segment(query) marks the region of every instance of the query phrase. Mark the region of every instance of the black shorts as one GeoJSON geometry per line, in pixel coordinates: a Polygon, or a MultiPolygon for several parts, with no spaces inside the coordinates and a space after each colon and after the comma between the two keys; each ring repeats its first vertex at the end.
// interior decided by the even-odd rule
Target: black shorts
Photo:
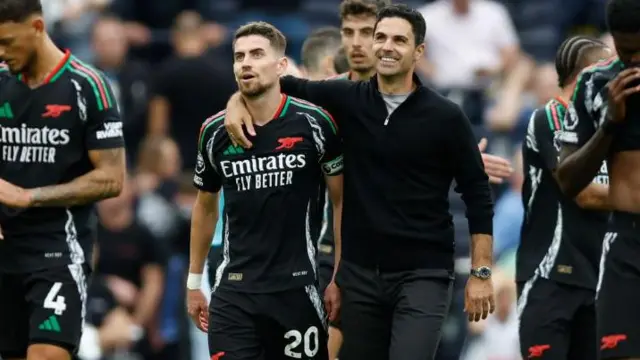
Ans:
{"type": "Polygon", "coordinates": [[[517,309],[520,323],[519,332],[521,354],[523,359],[559,360],[568,359],[594,360],[598,359],[596,336],[596,325],[595,292],[591,290],[562,284],[534,275],[534,277],[525,283],[518,283],[518,305],[517,309]]]}
{"type": "Polygon", "coordinates": [[[627,358],[640,358],[640,306],[640,242],[640,215],[621,213],[613,213],[609,231],[604,238],[597,298],[598,326],[598,343],[602,359],[627,358]]]}
{"type": "Polygon", "coordinates": [[[320,296],[315,285],[274,293],[242,293],[218,288],[212,295],[209,316],[209,348],[212,359],[231,360],[285,360],[296,359],[324,360],[328,358],[325,316],[320,296]]]}
{"type": "Polygon", "coordinates": [[[72,353],[76,350],[81,336],[87,290],[87,282],[86,275],[89,267],[81,265],[68,265],[70,266],[57,267],[27,274],[0,274],[0,358],[26,358],[27,349],[30,344],[52,344],[66,349],[72,353]]]}
{"type": "Polygon", "coordinates": [[[434,359],[443,327],[450,306],[453,286],[452,275],[448,270],[430,270],[426,269],[394,272],[379,272],[341,260],[337,278],[342,293],[341,328],[344,341],[340,353],[340,360],[401,360],[434,359]]]}

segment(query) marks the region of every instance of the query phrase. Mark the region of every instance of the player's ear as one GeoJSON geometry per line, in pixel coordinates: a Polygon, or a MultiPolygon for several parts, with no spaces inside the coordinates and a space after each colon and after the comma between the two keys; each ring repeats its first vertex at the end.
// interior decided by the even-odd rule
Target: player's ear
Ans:
{"type": "Polygon", "coordinates": [[[425,45],[426,44],[422,43],[418,45],[414,51],[414,61],[416,62],[420,60],[420,59],[424,57],[425,49],[425,45]]]}
{"type": "Polygon", "coordinates": [[[43,17],[38,15],[39,16],[33,16],[31,20],[31,25],[37,34],[44,34],[46,28],[43,17]]]}
{"type": "Polygon", "coordinates": [[[278,61],[277,71],[279,76],[283,76],[286,75],[289,64],[288,58],[286,56],[282,56],[278,61]]]}

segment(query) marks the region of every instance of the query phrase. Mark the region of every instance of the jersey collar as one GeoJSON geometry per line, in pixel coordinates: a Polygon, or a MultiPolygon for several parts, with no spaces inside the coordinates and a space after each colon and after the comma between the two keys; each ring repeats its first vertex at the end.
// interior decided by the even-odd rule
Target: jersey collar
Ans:
{"type": "Polygon", "coordinates": [[[559,96],[557,96],[553,99],[560,104],[566,109],[568,108],[568,103],[563,99],[559,96]]]}
{"type": "Polygon", "coordinates": [[[285,94],[281,94],[281,102],[272,119],[277,119],[285,115],[288,109],[289,105],[289,96],[285,94]]]}
{"type": "MultiPolygon", "coordinates": [[[[69,50],[65,50],[64,56],[60,61],[45,78],[41,85],[44,85],[53,82],[59,78],[64,72],[68,64],[71,57],[71,54],[69,50]]],[[[25,74],[21,73],[17,76],[19,80],[27,84],[27,79],[25,74]]]]}

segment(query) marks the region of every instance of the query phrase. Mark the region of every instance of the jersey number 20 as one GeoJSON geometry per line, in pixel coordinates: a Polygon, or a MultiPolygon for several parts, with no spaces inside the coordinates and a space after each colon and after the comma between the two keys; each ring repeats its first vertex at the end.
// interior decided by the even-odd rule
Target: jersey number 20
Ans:
{"type": "Polygon", "coordinates": [[[61,315],[66,309],[66,305],[64,296],[58,295],[62,287],[62,282],[57,282],[53,284],[46,297],[43,305],[45,309],[49,309],[54,310],[55,315],[61,315]]]}
{"type": "Polygon", "coordinates": [[[320,344],[319,343],[319,337],[318,328],[315,326],[310,326],[305,332],[303,336],[299,330],[291,330],[285,333],[284,338],[291,342],[285,346],[284,351],[285,356],[297,359],[302,359],[302,353],[298,351],[295,351],[302,343],[305,357],[311,358],[315,356],[318,352],[320,344]]]}

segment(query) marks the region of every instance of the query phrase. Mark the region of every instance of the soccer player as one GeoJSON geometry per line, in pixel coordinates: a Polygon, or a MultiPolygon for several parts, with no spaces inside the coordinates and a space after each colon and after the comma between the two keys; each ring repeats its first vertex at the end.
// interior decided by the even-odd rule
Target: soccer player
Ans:
{"type": "MultiPolygon", "coordinates": [[[[199,153],[194,182],[199,190],[192,217],[191,258],[188,283],[189,293],[189,313],[202,330],[208,328],[210,352],[214,359],[275,359],[288,358],[327,359],[325,313],[316,283],[316,244],[323,213],[320,205],[323,200],[322,173],[329,191],[336,226],[340,226],[342,199],[342,162],[341,141],[331,115],[313,104],[282,94],[278,79],[285,71],[288,62],[284,57],[286,41],[281,32],[267,23],[258,22],[245,25],[236,32],[234,39],[234,71],[243,99],[250,111],[258,131],[253,148],[245,150],[232,144],[224,128],[224,112],[215,115],[203,124],[198,145],[199,153]],[[223,262],[218,268],[212,295],[209,321],[199,321],[206,309],[204,297],[200,290],[200,276],[217,216],[217,195],[222,187],[225,193],[223,262]]],[[[330,285],[325,300],[330,319],[336,319],[339,303],[339,292],[335,285],[330,285]]]]}
{"type": "Polygon", "coordinates": [[[376,72],[375,66],[376,58],[373,52],[373,34],[376,21],[377,12],[392,2],[389,0],[343,0],[339,8],[341,22],[342,44],[348,60],[350,72],[343,74],[344,77],[354,81],[363,80],[369,80],[376,72]]]}
{"type": "Polygon", "coordinates": [[[579,78],[563,127],[561,158],[557,171],[560,186],[567,196],[574,197],[587,186],[602,167],[603,160],[607,160],[609,179],[608,202],[613,212],[602,248],[602,254],[596,301],[597,309],[598,343],[601,359],[640,359],[640,307],[640,292],[638,288],[640,281],[640,266],[637,260],[640,256],[640,132],[639,115],[640,69],[637,65],[640,61],[640,2],[633,0],[610,0],[607,5],[606,18],[618,55],[584,70],[579,78]]]}
{"type": "Polygon", "coordinates": [[[567,39],[558,49],[555,64],[561,90],[559,96],[551,100],[544,106],[534,111],[529,122],[526,141],[523,145],[524,174],[523,199],[525,214],[517,256],[518,305],[520,345],[523,359],[538,357],[542,359],[597,359],[595,293],[602,240],[606,230],[608,214],[607,209],[608,175],[605,163],[593,181],[575,199],[564,197],[555,178],[560,147],[557,138],[562,129],[562,121],[575,86],[579,71],[597,61],[610,57],[612,53],[605,44],[590,38],[578,36],[567,39]]]}
{"type": "Polygon", "coordinates": [[[0,357],[7,360],[24,359],[68,360],[76,349],[81,335],[84,316],[88,270],[90,266],[95,221],[93,202],[117,196],[122,188],[126,169],[122,124],[114,96],[104,76],[70,54],[59,50],[48,36],[39,0],[0,0],[0,58],[5,62],[0,68],[0,222],[3,231],[0,245],[0,357]]]}
{"type": "Polygon", "coordinates": [[[337,75],[333,62],[335,54],[341,47],[341,38],[340,29],[333,27],[324,27],[311,32],[303,44],[301,57],[303,69],[305,74],[305,78],[312,80],[323,80],[337,75]]]}
{"type": "MultiPolygon", "coordinates": [[[[341,125],[345,156],[345,203],[342,227],[343,245],[337,280],[342,292],[341,323],[344,341],[340,356],[342,360],[363,359],[431,359],[434,355],[451,298],[453,263],[453,225],[448,209],[448,192],[454,178],[466,204],[472,239],[473,272],[467,285],[467,310],[470,320],[476,321],[486,317],[493,309],[493,294],[491,281],[492,247],[492,203],[487,175],[468,120],[458,106],[421,84],[414,72],[416,62],[423,56],[426,25],[420,13],[403,5],[391,5],[381,10],[374,25],[372,53],[376,56],[376,75],[369,80],[355,82],[344,80],[314,81],[285,77],[280,80],[283,90],[323,104],[334,112],[341,125]]],[[[238,96],[234,95],[230,102],[226,121],[235,139],[243,135],[242,126],[245,117],[249,118],[238,96]]]]}

